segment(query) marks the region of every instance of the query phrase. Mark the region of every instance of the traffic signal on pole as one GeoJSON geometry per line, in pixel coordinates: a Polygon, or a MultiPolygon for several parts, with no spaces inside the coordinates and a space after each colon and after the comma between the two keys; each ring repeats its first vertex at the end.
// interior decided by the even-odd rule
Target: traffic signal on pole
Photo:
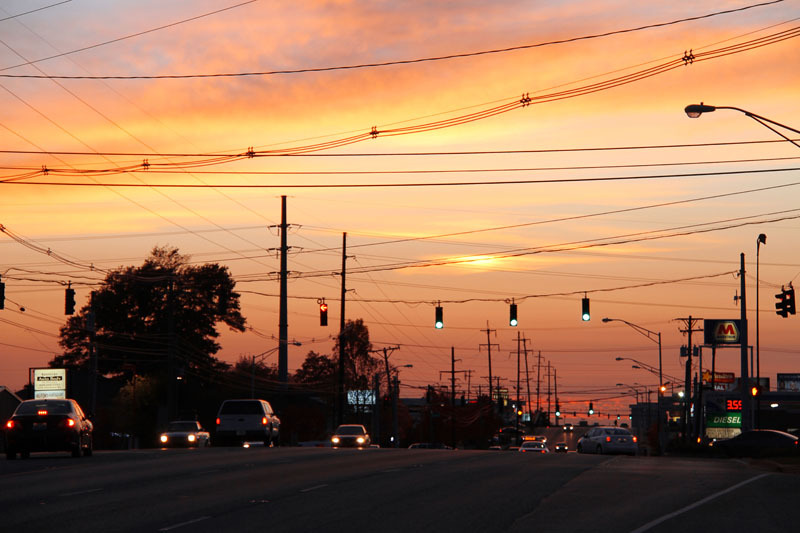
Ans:
{"type": "Polygon", "coordinates": [[[4,309],[4,298],[5,284],[2,282],[0,282],[0,309],[4,309]]]}
{"type": "Polygon", "coordinates": [[[68,287],[65,292],[65,315],[70,315],[74,314],[75,308],[75,290],[70,287],[68,287]]]}
{"type": "Polygon", "coordinates": [[[556,406],[555,415],[557,418],[562,416],[561,415],[560,406],[558,402],[556,402],[556,406]]]}
{"type": "Polygon", "coordinates": [[[794,289],[790,283],[789,289],[787,289],[783,292],[785,292],[784,303],[787,313],[792,315],[796,314],[795,293],[794,289]]]}
{"type": "Polygon", "coordinates": [[[510,306],[510,312],[509,325],[515,328],[518,324],[517,313],[517,306],[515,303],[511,303],[510,306]]]}
{"type": "Polygon", "coordinates": [[[590,415],[594,414],[593,404],[591,401],[589,404],[588,415],[590,415]]]}
{"type": "Polygon", "coordinates": [[[786,296],[786,290],[782,289],[781,293],[776,294],[775,297],[779,300],[775,305],[776,310],[776,314],[777,314],[785,318],[788,317],[788,310],[786,296]]]}
{"type": "Polygon", "coordinates": [[[590,301],[588,297],[584,297],[582,300],[582,313],[581,317],[583,321],[590,321],[590,301]]]}
{"type": "Polygon", "coordinates": [[[750,389],[750,394],[752,397],[756,397],[759,396],[760,392],[760,387],[757,385],[753,385],[750,389]]]}
{"type": "Polygon", "coordinates": [[[328,326],[328,316],[327,318],[328,306],[324,301],[319,304],[320,318],[320,326],[328,326]]]}
{"type": "Polygon", "coordinates": [[[435,328],[438,329],[442,329],[443,327],[443,310],[441,306],[436,306],[435,311],[435,328]]]}

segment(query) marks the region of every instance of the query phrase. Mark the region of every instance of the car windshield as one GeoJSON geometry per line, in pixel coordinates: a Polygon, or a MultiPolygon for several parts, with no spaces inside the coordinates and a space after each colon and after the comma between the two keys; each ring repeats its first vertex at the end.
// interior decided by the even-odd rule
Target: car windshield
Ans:
{"type": "Polygon", "coordinates": [[[197,430],[197,423],[190,421],[181,421],[177,422],[171,422],[168,427],[168,431],[193,431],[197,430]]]}
{"type": "Polygon", "coordinates": [[[260,402],[247,400],[242,400],[240,401],[227,401],[223,403],[220,414],[225,415],[233,414],[240,415],[263,415],[264,412],[260,402]]]}
{"type": "Polygon", "coordinates": [[[48,400],[38,400],[22,402],[16,409],[15,414],[24,415],[34,415],[41,411],[47,411],[47,414],[72,414],[72,405],[70,401],[48,400]]]}
{"type": "Polygon", "coordinates": [[[339,426],[336,431],[336,434],[341,435],[364,435],[366,430],[361,426],[346,425],[342,426],[339,426]]]}

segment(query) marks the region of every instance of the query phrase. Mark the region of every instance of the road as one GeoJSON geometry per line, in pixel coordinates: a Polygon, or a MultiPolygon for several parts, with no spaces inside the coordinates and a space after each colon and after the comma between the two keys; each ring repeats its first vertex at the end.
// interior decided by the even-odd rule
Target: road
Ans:
{"type": "Polygon", "coordinates": [[[34,454],[30,460],[0,460],[0,505],[3,531],[26,532],[172,531],[176,532],[279,531],[437,531],[519,532],[539,530],[551,532],[614,531],[797,531],[797,519],[791,511],[800,488],[800,476],[776,472],[737,460],[658,457],[613,457],[576,454],[527,454],[497,451],[397,450],[386,449],[334,450],[327,448],[210,448],[195,450],[145,450],[98,452],[91,458],[72,459],[65,454],[34,454]]]}

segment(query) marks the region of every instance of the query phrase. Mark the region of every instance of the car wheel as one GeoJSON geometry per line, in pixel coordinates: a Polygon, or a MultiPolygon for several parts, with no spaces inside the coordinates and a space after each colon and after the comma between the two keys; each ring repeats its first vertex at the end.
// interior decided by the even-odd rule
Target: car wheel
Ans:
{"type": "Polygon", "coordinates": [[[91,438],[88,442],[87,446],[83,448],[83,455],[84,457],[88,457],[92,456],[93,452],[93,444],[91,438]]]}

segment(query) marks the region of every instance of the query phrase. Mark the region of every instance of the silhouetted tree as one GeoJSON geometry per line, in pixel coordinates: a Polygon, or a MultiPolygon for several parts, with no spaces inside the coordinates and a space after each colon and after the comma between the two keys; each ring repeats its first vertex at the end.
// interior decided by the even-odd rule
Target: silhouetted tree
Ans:
{"type": "Polygon", "coordinates": [[[190,374],[202,380],[229,367],[214,357],[221,346],[215,340],[219,335],[215,327],[220,321],[234,331],[245,331],[245,320],[240,311],[239,294],[233,291],[235,284],[226,267],[216,264],[188,265],[188,258],[173,248],[156,247],[140,267],[123,267],[109,273],[99,289],[92,292],[89,302],[60,329],[60,345],[66,350],[50,362],[51,366],[90,368],[89,348],[92,340],[97,353],[98,369],[101,374],[121,376],[129,362],[135,362],[137,373],[141,376],[163,374],[171,357],[175,372],[180,375],[190,374]]]}

